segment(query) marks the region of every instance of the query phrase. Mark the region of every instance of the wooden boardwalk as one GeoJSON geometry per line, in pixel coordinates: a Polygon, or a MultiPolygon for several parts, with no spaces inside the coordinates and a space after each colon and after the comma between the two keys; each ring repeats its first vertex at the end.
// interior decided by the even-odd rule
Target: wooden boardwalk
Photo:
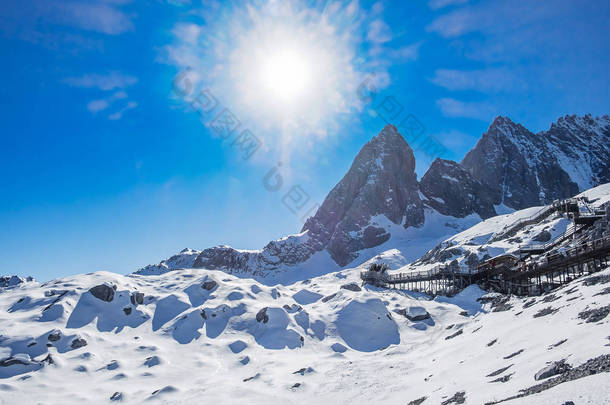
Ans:
{"type": "Polygon", "coordinates": [[[580,276],[596,272],[607,266],[610,260],[610,236],[590,242],[583,242],[577,246],[549,255],[542,261],[523,262],[515,267],[503,265],[495,266],[491,265],[472,268],[464,271],[457,267],[447,266],[438,266],[428,271],[392,274],[372,271],[365,271],[361,273],[361,278],[364,282],[386,288],[392,288],[423,292],[431,294],[454,294],[471,284],[478,284],[486,289],[507,294],[524,295],[537,295],[571,281],[580,276]]]}

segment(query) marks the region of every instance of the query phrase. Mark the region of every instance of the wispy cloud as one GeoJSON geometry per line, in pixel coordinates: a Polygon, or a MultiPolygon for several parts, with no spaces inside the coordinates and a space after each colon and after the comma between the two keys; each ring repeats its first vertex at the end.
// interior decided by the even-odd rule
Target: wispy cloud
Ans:
{"type": "Polygon", "coordinates": [[[123,92],[124,91],[120,91],[115,93],[109,97],[101,99],[92,100],[87,104],[87,108],[90,112],[95,113],[105,110],[111,106],[115,101],[127,98],[127,93],[123,92]]]}
{"type": "Polygon", "coordinates": [[[467,3],[469,1],[467,0],[429,0],[428,5],[431,9],[435,10],[443,8],[454,5],[458,5],[467,3]]]}
{"type": "Polygon", "coordinates": [[[495,109],[492,105],[486,102],[467,102],[451,98],[440,98],[436,103],[443,114],[448,117],[469,118],[485,121],[489,121],[493,118],[495,109]]]}
{"type": "Polygon", "coordinates": [[[123,114],[127,111],[137,107],[137,102],[131,101],[118,111],[108,116],[109,121],[110,120],[118,120],[122,118],[123,114]]]}
{"type": "Polygon", "coordinates": [[[107,74],[87,74],[77,77],[71,77],[64,79],[65,83],[72,86],[86,88],[97,88],[106,91],[116,89],[122,89],[137,83],[137,78],[133,76],[123,74],[119,72],[111,72],[107,74]]]}
{"type": "Polygon", "coordinates": [[[463,70],[437,69],[434,76],[431,80],[436,85],[453,91],[464,90],[473,90],[488,93],[506,91],[516,91],[521,90],[525,87],[525,83],[510,70],[503,68],[491,68],[487,69],[471,70],[467,71],[463,70]]]}

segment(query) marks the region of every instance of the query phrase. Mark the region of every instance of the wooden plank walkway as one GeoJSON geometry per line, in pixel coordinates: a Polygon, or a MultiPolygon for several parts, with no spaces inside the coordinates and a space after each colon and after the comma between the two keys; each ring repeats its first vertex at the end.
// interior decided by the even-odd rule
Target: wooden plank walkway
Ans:
{"type": "Polygon", "coordinates": [[[532,262],[523,267],[511,268],[507,266],[470,268],[465,272],[456,267],[446,266],[439,266],[427,271],[408,273],[391,274],[372,271],[365,271],[360,274],[361,278],[364,282],[386,288],[393,288],[424,292],[434,294],[453,294],[472,284],[478,284],[485,288],[508,294],[523,295],[535,295],[564,284],[582,275],[596,272],[607,266],[610,260],[610,236],[590,242],[584,242],[573,248],[564,250],[548,257],[546,261],[540,262],[532,262]]]}

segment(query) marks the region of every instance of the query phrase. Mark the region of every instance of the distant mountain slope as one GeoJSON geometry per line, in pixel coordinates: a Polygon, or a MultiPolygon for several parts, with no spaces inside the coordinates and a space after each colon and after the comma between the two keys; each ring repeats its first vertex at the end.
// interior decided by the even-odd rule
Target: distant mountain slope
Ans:
{"type": "Polygon", "coordinates": [[[330,192],[314,216],[308,219],[300,233],[269,242],[262,250],[243,251],[227,246],[216,246],[199,252],[187,250],[167,261],[138,270],[138,274],[160,274],[178,267],[220,269],[230,273],[265,277],[272,273],[301,272],[300,276],[277,276],[287,281],[301,279],[365,261],[389,249],[397,249],[396,263],[402,265],[417,258],[446,238],[471,226],[478,221],[495,216],[497,206],[519,209],[546,204],[556,199],[571,197],[590,186],[610,181],[610,117],[595,118],[587,115],[583,117],[569,116],[561,118],[547,131],[536,134],[504,117],[496,118],[474,148],[469,152],[461,163],[440,159],[435,160],[419,183],[416,178],[414,153],[394,126],[389,125],[363,146],[345,175],[330,192]]]}
{"type": "Polygon", "coordinates": [[[610,117],[593,118],[589,114],[583,117],[569,116],[560,118],[549,130],[535,134],[505,117],[497,117],[476,145],[464,158],[461,165],[483,184],[493,190],[496,204],[503,204],[515,209],[520,209],[551,202],[556,199],[566,198],[587,189],[610,181],[610,117]]]}

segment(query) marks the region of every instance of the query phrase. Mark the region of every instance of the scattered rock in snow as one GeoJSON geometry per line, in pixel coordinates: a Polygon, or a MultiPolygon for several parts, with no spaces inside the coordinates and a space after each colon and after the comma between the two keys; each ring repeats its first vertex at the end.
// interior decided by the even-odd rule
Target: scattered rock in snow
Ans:
{"type": "Polygon", "coordinates": [[[590,286],[600,284],[604,284],[610,282],[610,275],[608,274],[604,274],[602,275],[598,275],[587,277],[583,282],[585,286],[590,286]]]}
{"type": "Polygon", "coordinates": [[[321,301],[324,302],[324,303],[329,301],[333,299],[337,294],[338,293],[333,293],[335,294],[332,294],[328,296],[323,297],[321,301]]]}
{"type": "Polygon", "coordinates": [[[71,342],[71,346],[73,349],[77,349],[81,347],[83,347],[87,345],[87,341],[83,338],[76,338],[71,342]]]}
{"type": "Polygon", "coordinates": [[[208,280],[204,282],[201,287],[205,290],[207,291],[211,291],[215,289],[218,285],[216,281],[212,280],[208,280]]]}
{"type": "Polygon", "coordinates": [[[91,288],[89,291],[93,296],[103,301],[107,302],[111,302],[114,298],[115,290],[112,286],[105,284],[101,284],[91,288]]]}
{"type": "Polygon", "coordinates": [[[510,364],[510,365],[499,369],[485,376],[488,377],[493,377],[497,376],[501,374],[513,366],[513,364],[510,364]]]}
{"type": "Polygon", "coordinates": [[[122,401],[123,397],[123,394],[120,392],[115,392],[110,398],[111,401],[122,401]]]}
{"type": "Polygon", "coordinates": [[[552,302],[558,299],[559,298],[557,295],[553,294],[548,294],[542,299],[542,303],[543,302],[547,303],[552,302]]]}
{"type": "Polygon", "coordinates": [[[52,342],[55,342],[60,340],[62,336],[61,332],[59,331],[52,331],[48,336],[48,340],[52,342]]]}
{"type": "Polygon", "coordinates": [[[536,303],[536,299],[535,298],[531,298],[533,299],[527,301],[523,306],[523,309],[526,309],[532,306],[536,303]]]}
{"type": "Polygon", "coordinates": [[[525,350],[523,349],[521,349],[507,356],[503,357],[503,359],[509,359],[514,357],[520,354],[525,350]]]}
{"type": "Polygon", "coordinates": [[[252,380],[257,379],[260,377],[260,373],[258,373],[253,376],[243,379],[243,382],[247,382],[252,380]]]}
{"type": "Polygon", "coordinates": [[[550,350],[561,345],[567,341],[569,339],[563,339],[558,342],[549,346],[548,349],[549,350],[550,350]]]}
{"type": "Polygon", "coordinates": [[[454,338],[462,334],[463,332],[462,328],[451,335],[450,335],[446,337],[445,336],[445,340],[449,340],[454,338]]]}
{"type": "Polygon", "coordinates": [[[489,383],[497,383],[495,382],[505,383],[509,381],[514,374],[515,373],[511,373],[506,375],[505,375],[496,379],[489,381],[489,383]]]}
{"type": "Polygon", "coordinates": [[[314,369],[310,367],[306,367],[308,368],[302,368],[292,373],[293,374],[299,374],[303,376],[306,374],[313,373],[314,371],[314,369]]]}
{"type": "Polygon", "coordinates": [[[420,405],[428,398],[425,396],[411,401],[406,405],[420,405]]]}
{"type": "Polygon", "coordinates": [[[588,323],[592,323],[600,321],[604,319],[610,312],[610,305],[606,305],[606,306],[594,309],[588,310],[583,311],[579,313],[579,318],[584,320],[588,323]]]}
{"type": "Polygon", "coordinates": [[[137,292],[133,292],[130,296],[130,300],[133,306],[134,305],[142,305],[144,301],[144,294],[136,291],[137,292]]]}
{"type": "Polygon", "coordinates": [[[461,404],[465,403],[466,399],[466,395],[465,391],[461,391],[456,393],[450,398],[442,402],[441,405],[448,405],[453,403],[457,404],[461,404]]]}
{"type": "Polygon", "coordinates": [[[132,308],[128,306],[123,308],[123,313],[124,311],[125,315],[130,315],[132,311],[132,308]]]}
{"type": "Polygon", "coordinates": [[[561,361],[554,362],[547,366],[542,369],[536,373],[534,378],[537,381],[557,375],[562,374],[568,371],[572,368],[569,364],[564,361],[566,360],[559,360],[561,361]]]}
{"type": "Polygon", "coordinates": [[[259,322],[267,323],[269,321],[269,317],[266,312],[267,312],[268,307],[266,307],[262,309],[256,314],[256,321],[259,322]]]}
{"type": "Polygon", "coordinates": [[[356,284],[358,283],[353,282],[351,283],[345,284],[340,287],[342,289],[344,289],[355,292],[359,292],[361,291],[361,287],[356,284]]]}
{"type": "Polygon", "coordinates": [[[535,314],[532,316],[535,318],[541,317],[549,315],[556,313],[559,309],[557,308],[553,308],[549,306],[539,311],[535,314]]]}
{"type": "Polygon", "coordinates": [[[417,306],[413,306],[404,311],[404,309],[396,311],[399,314],[404,316],[411,321],[415,322],[425,320],[431,317],[429,313],[422,307],[417,306]]]}

